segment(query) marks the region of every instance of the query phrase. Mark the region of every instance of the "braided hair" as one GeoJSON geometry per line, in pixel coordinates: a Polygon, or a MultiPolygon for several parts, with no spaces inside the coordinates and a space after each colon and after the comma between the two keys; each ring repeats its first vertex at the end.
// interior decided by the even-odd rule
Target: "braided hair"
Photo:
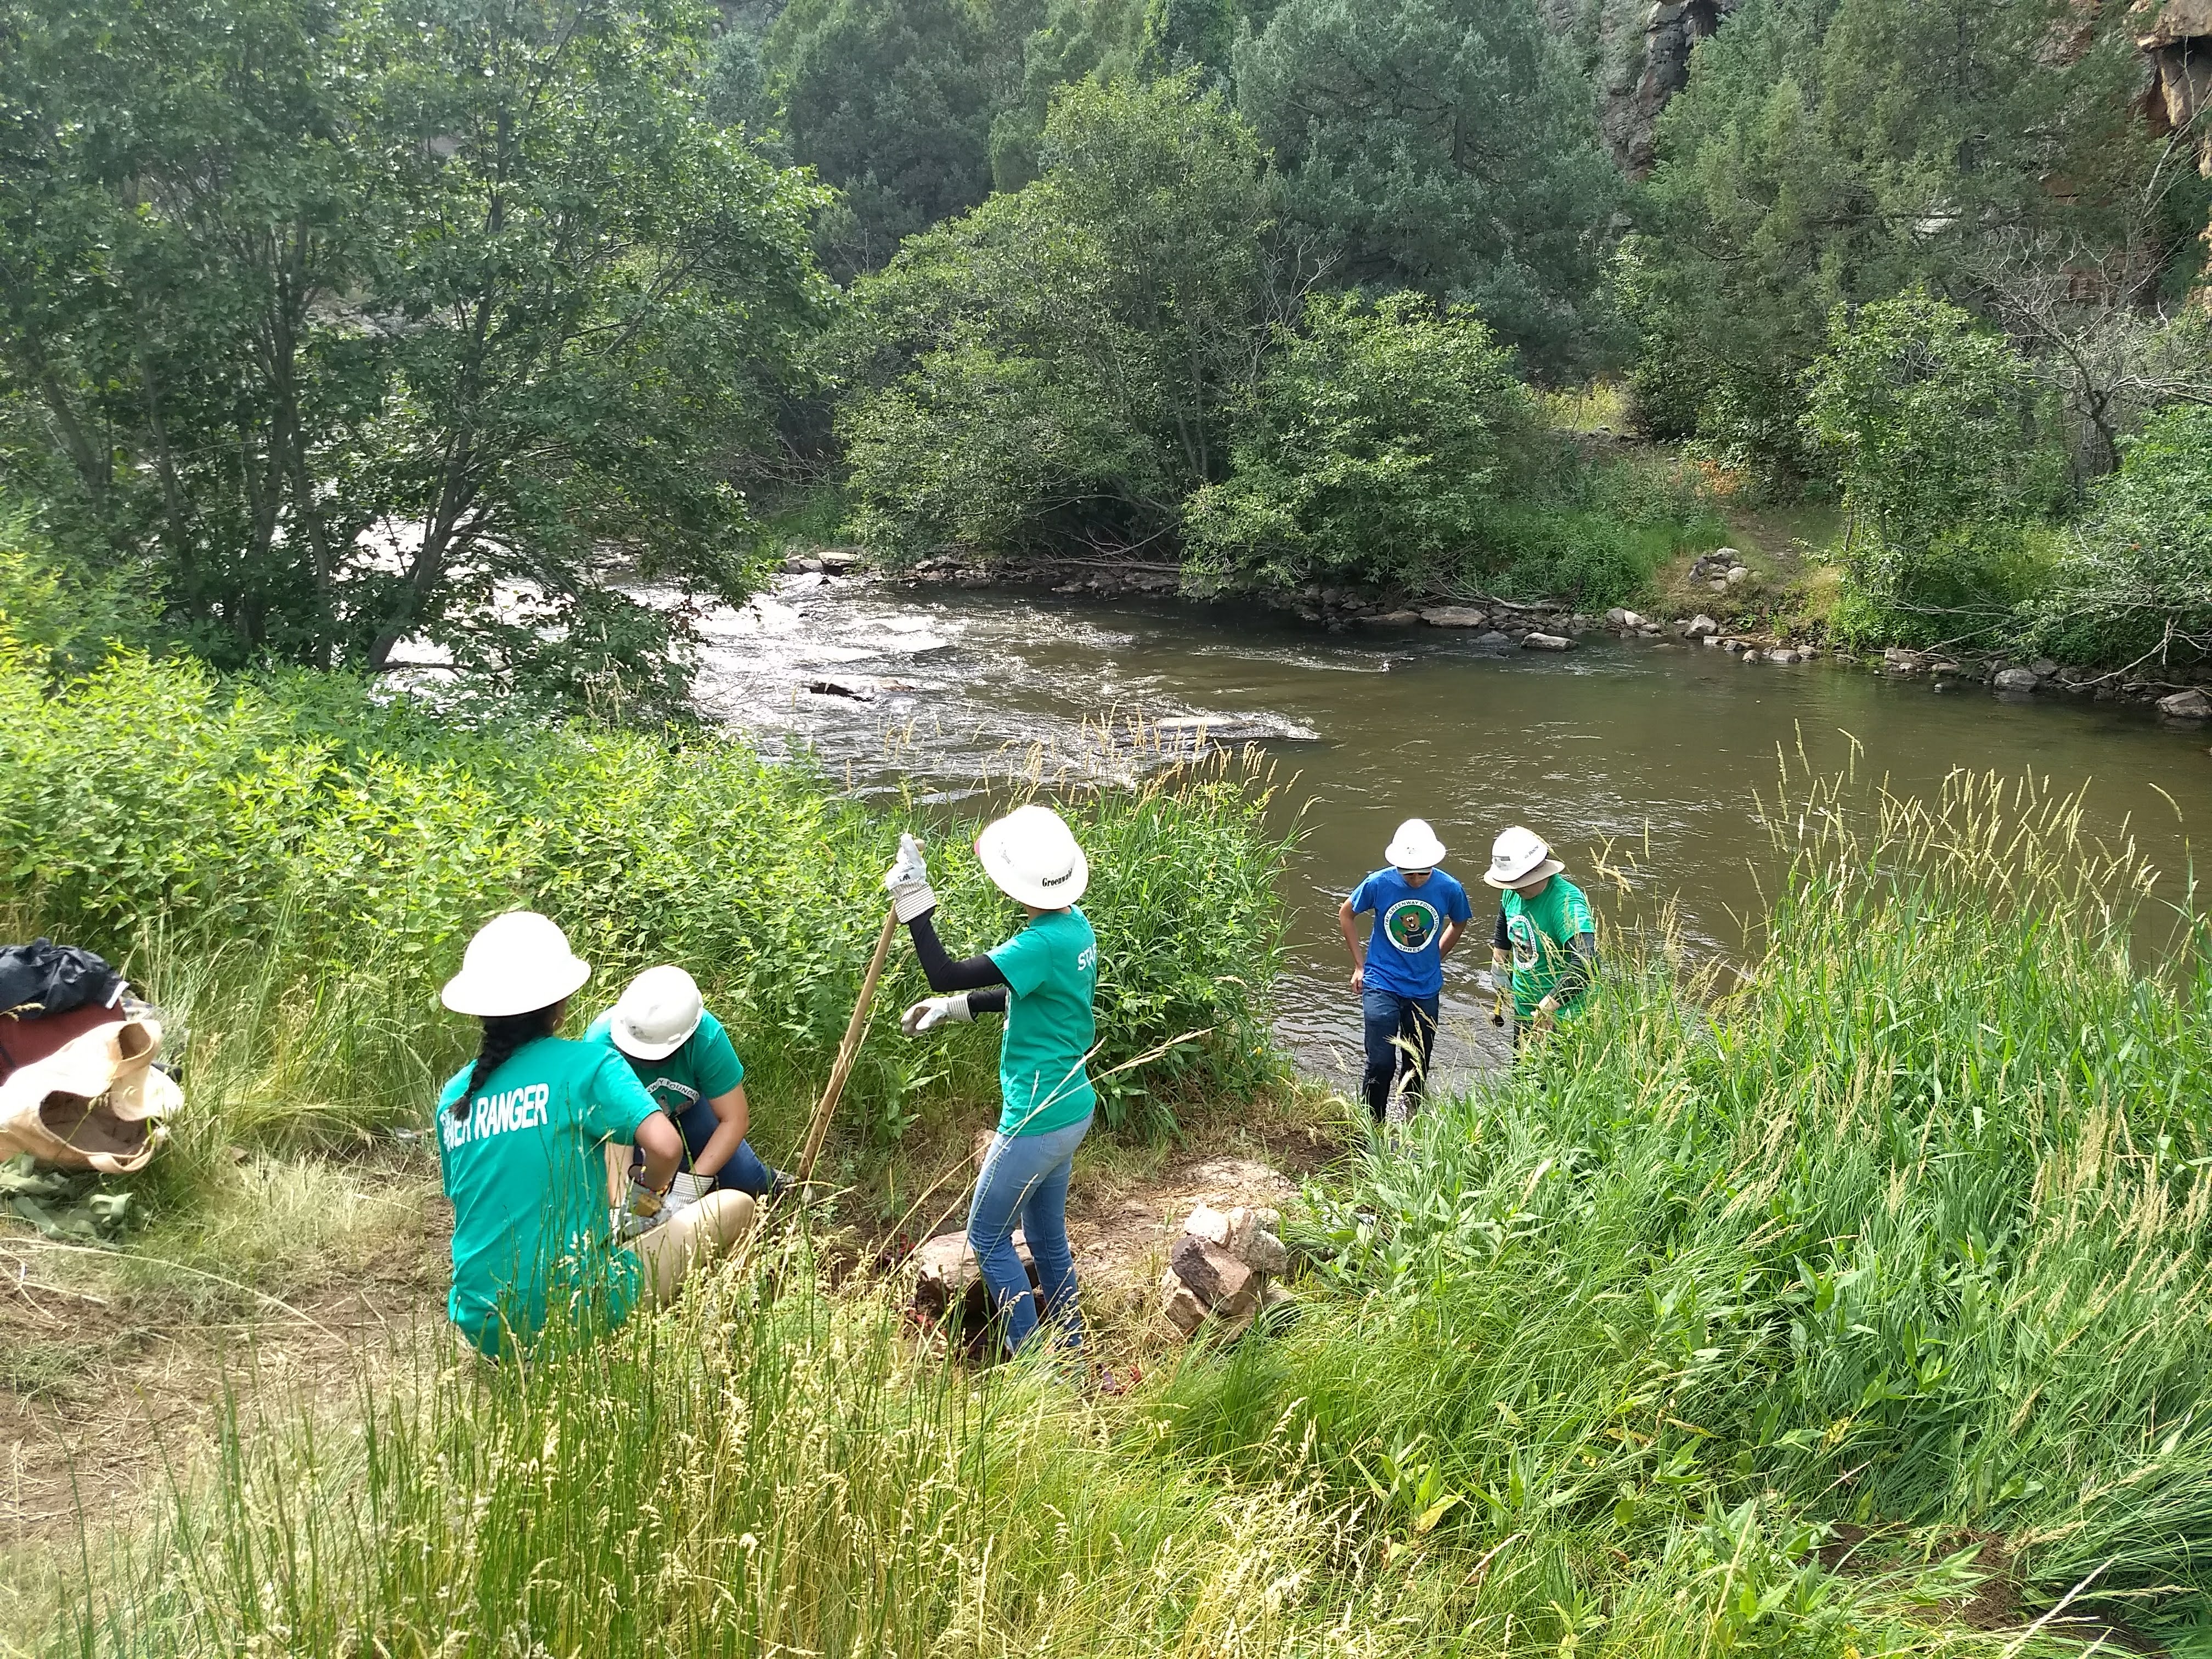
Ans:
{"type": "Polygon", "coordinates": [[[467,1118],[471,1109],[471,1098],[479,1084],[488,1081],[501,1066],[520,1048],[538,1037],[550,1033],[562,1003],[557,1003],[520,1015],[483,1018],[483,1040],[467,1080],[449,1110],[456,1120],[467,1118]]]}

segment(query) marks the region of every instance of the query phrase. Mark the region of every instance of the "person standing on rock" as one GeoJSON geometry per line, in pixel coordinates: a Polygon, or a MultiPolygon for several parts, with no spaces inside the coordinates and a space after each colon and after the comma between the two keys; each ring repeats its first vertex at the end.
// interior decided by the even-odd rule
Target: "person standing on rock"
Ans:
{"type": "Polygon", "coordinates": [[[1085,1067],[1094,1046],[1098,955],[1094,931],[1077,903],[1088,885],[1088,861],[1065,822],[1052,809],[1033,803],[989,824],[977,838],[975,851],[991,881],[1027,910],[1030,921],[1012,938],[988,952],[953,961],[938,939],[933,918],[937,905],[920,846],[911,835],[902,836],[899,857],[884,878],[897,918],[907,925],[933,996],[908,1008],[901,1023],[908,1036],[988,1012],[1006,1015],[1000,1060],[1001,1113],[971,1200],[966,1232],[1012,1352],[1030,1340],[1041,1325],[1038,1306],[1012,1236],[1022,1229],[1039,1274],[1043,1319],[1059,1327],[1063,1346],[1080,1346],[1076,1273],[1065,1222],[1073,1155],[1090,1128],[1097,1098],[1085,1067]]]}
{"type": "Polygon", "coordinates": [[[1498,836],[1485,882],[1501,891],[1502,900],[1492,941],[1493,972],[1502,979],[1510,973],[1517,1043],[1529,1035],[1552,1030],[1561,1018],[1571,1016],[1594,980],[1596,966],[1595,926],[1586,895],[1562,873],[1564,866],[1540,837],[1517,825],[1498,836]]]}
{"type": "Polygon", "coordinates": [[[1339,907],[1340,927],[1355,965],[1350,984],[1361,999],[1364,1051],[1364,1095],[1376,1123],[1385,1122],[1393,1093],[1401,1091],[1409,1113],[1419,1102],[1433,1050],[1443,983],[1443,962],[1459,940],[1473,912],[1462,883],[1439,868],[1447,851],[1425,821],[1415,817],[1401,825],[1385,853],[1388,865],[1365,878],[1339,907]],[[1365,944],[1358,938],[1355,917],[1372,912],[1374,920],[1365,944]]]}
{"type": "Polygon", "coordinates": [[[556,1036],[569,1000],[591,974],[553,921],[532,911],[495,916],[469,942],[460,972],[442,987],[444,1006],[482,1022],[478,1054],[443,1087],[434,1114],[443,1185],[454,1212],[448,1317],[472,1346],[491,1358],[532,1341],[558,1310],[577,1322],[610,1328],[622,1322],[643,1291],[656,1302],[670,1301],[688,1273],[752,1224],[753,1200],[740,1193],[714,1193],[662,1224],[663,1200],[683,1150],[682,1138],[618,1054],[607,1046],[556,1036]],[[599,1149],[606,1144],[635,1145],[644,1160],[618,1212],[628,1243],[617,1245],[599,1149]]]}
{"type": "Polygon", "coordinates": [[[644,1088],[678,1130],[684,1140],[684,1169],[676,1176],[671,1195],[687,1204],[709,1190],[736,1190],[758,1200],[787,1189],[790,1178],[764,1164],[746,1142],[750,1106],[744,1084],[744,1068],[724,1027],[707,1009],[693,976],[678,966],[661,965],[641,973],[626,988],[616,1006],[591,1024],[584,1040],[608,1046],[623,1056],[644,1088]]]}

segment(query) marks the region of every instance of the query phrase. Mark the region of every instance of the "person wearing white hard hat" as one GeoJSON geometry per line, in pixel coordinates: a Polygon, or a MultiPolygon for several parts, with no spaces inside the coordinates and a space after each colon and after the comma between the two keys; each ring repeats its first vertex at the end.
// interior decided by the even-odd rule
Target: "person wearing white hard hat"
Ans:
{"type": "Polygon", "coordinates": [[[1412,1109],[1421,1097],[1433,1048],[1443,986],[1443,963],[1461,938],[1473,911],[1463,884],[1439,867],[1447,851],[1425,819],[1413,818],[1401,823],[1385,852],[1386,866],[1364,878],[1339,908],[1340,927],[1354,964],[1350,984],[1361,999],[1365,1060],[1363,1086],[1369,1110],[1377,1124],[1386,1121],[1394,1092],[1412,1109]],[[1366,941],[1359,939],[1354,918],[1371,912],[1374,919],[1366,941]]]}
{"type": "Polygon", "coordinates": [[[1561,1016],[1571,1014],[1592,982],[1596,966],[1595,924],[1586,895],[1563,874],[1564,866],[1543,840],[1527,829],[1515,825],[1497,836],[1486,882],[1501,891],[1501,905],[1492,939],[1493,970],[1500,978],[1510,973],[1516,1018],[1515,1039],[1553,1029],[1561,1016]]]}
{"type": "Polygon", "coordinates": [[[620,1055],[605,1045],[564,1040],[556,1035],[569,1000],[591,974],[554,921],[532,911],[495,916],[470,940],[460,971],[442,988],[444,1006],[482,1021],[479,1052],[441,1091],[435,1119],[444,1189],[454,1209],[449,1318],[472,1346],[492,1358],[534,1338],[555,1312],[611,1327],[623,1320],[642,1291],[664,1302],[708,1251],[731,1243],[751,1224],[752,1200],[739,1194],[714,1194],[665,1224],[618,1248],[606,1200],[600,1146],[633,1142],[645,1157],[623,1210],[625,1231],[644,1229],[658,1213],[683,1149],[680,1136],[620,1055]]]}
{"type": "Polygon", "coordinates": [[[684,1164],[671,1188],[672,1200],[685,1205],[710,1190],[732,1190],[760,1199],[787,1189],[789,1179],[764,1164],[745,1141],[750,1121],[744,1066],[722,1024],[706,1008],[696,982],[681,966],[664,965],[647,969],[631,981],[617,1004],[587,1027],[585,1041],[607,1045],[619,1053],[684,1139],[684,1164]]]}
{"type": "Polygon", "coordinates": [[[1036,1299],[1011,1237],[1022,1229],[1040,1275],[1043,1320],[1058,1326],[1065,1346],[1079,1346],[1077,1279],[1065,1223],[1073,1157],[1091,1124],[1097,1097],[1085,1067],[1094,1043],[1098,955],[1094,931],[1077,903],[1088,885],[1088,862],[1065,822],[1048,807],[1030,804],[988,825],[975,848],[989,879],[1028,911],[1028,924],[990,952],[951,960],[934,930],[935,903],[921,847],[911,835],[902,836],[900,856],[884,878],[898,919],[907,924],[933,996],[907,1009],[901,1023],[909,1036],[986,1012],[1006,1014],[1000,1061],[1001,1114],[971,1200],[967,1231],[1011,1352],[1030,1340],[1041,1325],[1036,1299]]]}

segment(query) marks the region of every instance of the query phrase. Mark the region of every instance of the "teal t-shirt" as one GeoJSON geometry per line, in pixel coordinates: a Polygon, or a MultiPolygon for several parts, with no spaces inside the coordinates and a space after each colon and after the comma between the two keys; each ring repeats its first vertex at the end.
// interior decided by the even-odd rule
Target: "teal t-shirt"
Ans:
{"type": "Polygon", "coordinates": [[[1094,1001],[1099,966],[1095,933],[1079,908],[1037,915],[1018,933],[988,953],[1011,989],[1001,1053],[1002,1113],[999,1132],[1010,1136],[1043,1133],[1076,1123],[1095,1109],[1097,1097],[1085,1066],[1095,1040],[1094,1001]]]}
{"type": "Polygon", "coordinates": [[[1577,934],[1595,932],[1592,915],[1584,893],[1565,877],[1554,875],[1541,894],[1530,900],[1512,889],[1502,893],[1502,905],[1512,961],[1512,988],[1516,1018],[1525,1022],[1533,1016],[1538,1004],[1553,990],[1572,961],[1569,945],[1577,934]]]}
{"type": "Polygon", "coordinates": [[[526,1337],[537,1334],[556,1301],[587,1301],[611,1324],[625,1317],[636,1296],[639,1263],[612,1241],[602,1143],[630,1141],[655,1105],[623,1058],[607,1046],[548,1036],[528,1042],[474,1087],[466,1115],[456,1118],[450,1109],[471,1078],[468,1066],[450,1079],[440,1096],[436,1127],[444,1188],[455,1212],[448,1316],[470,1341],[488,1355],[499,1352],[502,1325],[526,1337]]]}
{"type": "Polygon", "coordinates": [[[671,1054],[658,1061],[640,1060],[624,1054],[614,1044],[611,1031],[612,1010],[595,1019],[586,1032],[585,1042],[601,1044],[624,1060],[659,1108],[678,1122],[688,1108],[702,1099],[711,1101],[739,1086],[745,1073],[725,1029],[711,1012],[703,1012],[691,1037],[671,1054]]]}

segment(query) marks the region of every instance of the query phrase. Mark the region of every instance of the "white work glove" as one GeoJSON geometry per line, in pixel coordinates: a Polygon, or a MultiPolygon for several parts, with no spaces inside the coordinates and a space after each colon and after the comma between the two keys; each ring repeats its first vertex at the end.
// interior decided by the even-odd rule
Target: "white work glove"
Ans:
{"type": "Polygon", "coordinates": [[[900,923],[908,922],[936,908],[937,898],[930,886],[921,847],[911,833],[902,833],[898,857],[884,878],[884,884],[892,896],[894,912],[900,923]]]}
{"type": "Polygon", "coordinates": [[[615,1229],[619,1238],[625,1240],[635,1238],[659,1226],[675,1212],[665,1199],[633,1176],[629,1182],[624,1201],[615,1212],[615,1229]]]}
{"type": "Polygon", "coordinates": [[[696,1202],[714,1188],[714,1178],[686,1172],[680,1172],[672,1177],[670,1188],[664,1200],[664,1214],[674,1214],[696,1202]]]}
{"type": "Polygon", "coordinates": [[[967,994],[961,993],[948,996],[933,997],[915,1004],[905,1011],[901,1021],[902,1031],[911,1038],[943,1024],[952,1023],[969,1023],[973,1018],[967,994]]]}

